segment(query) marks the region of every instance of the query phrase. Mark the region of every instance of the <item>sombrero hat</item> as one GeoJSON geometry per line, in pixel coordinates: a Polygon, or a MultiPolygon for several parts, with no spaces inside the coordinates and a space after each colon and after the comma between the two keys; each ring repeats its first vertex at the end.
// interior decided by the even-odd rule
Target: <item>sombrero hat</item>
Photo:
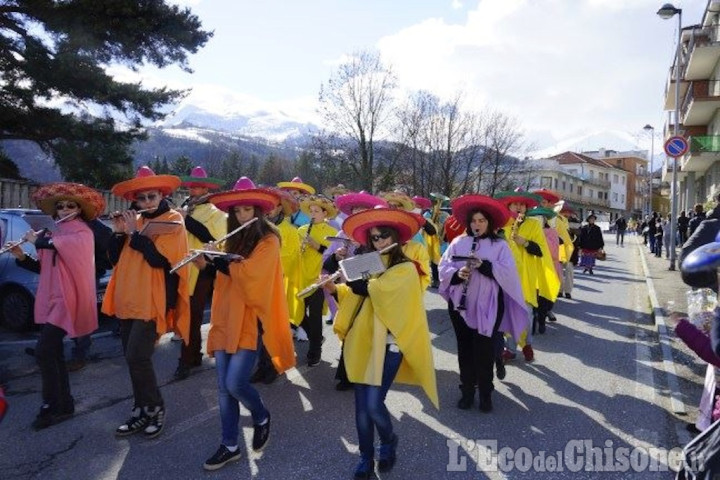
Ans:
{"type": "Polygon", "coordinates": [[[295,190],[301,191],[308,194],[315,194],[315,188],[309,185],[304,183],[300,177],[294,177],[291,181],[287,182],[281,182],[277,183],[277,187],[284,189],[295,190]]]}
{"type": "Polygon", "coordinates": [[[192,169],[190,176],[181,176],[181,186],[187,187],[189,188],[196,187],[212,189],[219,189],[225,182],[219,179],[208,177],[202,166],[197,166],[192,169]]]}
{"type": "Polygon", "coordinates": [[[338,209],[330,199],[323,195],[319,194],[320,195],[310,195],[304,198],[300,202],[300,208],[302,212],[309,216],[310,212],[309,210],[310,206],[315,205],[323,209],[327,214],[327,219],[332,219],[336,217],[338,213],[338,209]]]}
{"type": "Polygon", "coordinates": [[[398,204],[402,209],[407,211],[411,211],[415,208],[415,204],[411,198],[404,193],[397,191],[391,192],[383,192],[378,194],[378,196],[385,200],[389,204],[398,204]]]}
{"type": "Polygon", "coordinates": [[[454,215],[450,215],[446,220],[443,226],[444,231],[447,242],[452,242],[452,240],[466,232],[466,229],[463,224],[454,215]]]}
{"type": "Polygon", "coordinates": [[[277,187],[270,188],[278,195],[283,208],[283,212],[285,216],[289,216],[295,213],[299,210],[299,204],[297,200],[287,191],[277,187]]]}
{"type": "Polygon", "coordinates": [[[137,170],[136,177],[132,179],[117,183],[112,188],[112,193],[127,200],[133,200],[134,194],[138,192],[150,190],[158,190],[165,196],[169,195],[180,186],[181,182],[179,177],[172,175],[157,175],[147,166],[142,166],[137,170]]]}
{"type": "Polygon", "coordinates": [[[431,200],[427,198],[420,196],[413,196],[412,199],[415,205],[419,208],[423,210],[428,210],[432,208],[433,204],[431,200]]]}
{"type": "Polygon", "coordinates": [[[81,216],[87,221],[95,219],[104,211],[106,204],[105,200],[101,194],[95,190],[82,184],[60,182],[45,185],[41,187],[33,193],[32,199],[39,209],[48,215],[55,216],[56,212],[55,206],[58,201],[63,200],[73,201],[78,204],[81,210],[81,216]]]}
{"type": "Polygon", "coordinates": [[[554,204],[560,201],[562,197],[558,193],[548,189],[538,189],[531,192],[538,195],[548,202],[554,204]]]}
{"type": "Polygon", "coordinates": [[[252,180],[247,177],[243,176],[235,184],[233,190],[229,191],[221,192],[212,195],[207,199],[221,210],[227,212],[232,207],[238,205],[250,205],[259,207],[265,215],[268,213],[281,201],[280,195],[275,191],[265,188],[257,188],[252,180]]]}
{"type": "Polygon", "coordinates": [[[525,191],[519,190],[514,191],[505,191],[497,193],[494,198],[501,202],[506,207],[512,203],[520,203],[525,204],[528,209],[538,206],[543,198],[538,195],[525,191]]]}
{"type": "Polygon", "coordinates": [[[510,212],[504,204],[499,201],[488,196],[476,194],[468,194],[457,198],[451,202],[453,215],[464,228],[467,228],[466,222],[468,213],[474,210],[479,210],[491,217],[492,223],[495,229],[502,228],[507,222],[510,216],[510,212]]]}
{"type": "Polygon", "coordinates": [[[543,216],[548,219],[554,218],[558,214],[554,210],[549,208],[543,207],[537,207],[527,210],[526,216],[543,216]]]}
{"type": "Polygon", "coordinates": [[[400,243],[405,243],[411,239],[419,230],[421,226],[417,215],[403,210],[388,208],[374,208],[356,213],[346,218],[342,226],[343,231],[351,238],[361,244],[366,245],[368,240],[368,233],[371,228],[385,226],[394,228],[398,233],[400,243]]]}
{"type": "Polygon", "coordinates": [[[346,215],[352,215],[352,210],[359,207],[368,209],[378,207],[376,206],[388,207],[387,202],[382,198],[372,195],[365,191],[361,191],[358,193],[348,193],[340,196],[335,199],[335,203],[339,210],[346,215]]]}

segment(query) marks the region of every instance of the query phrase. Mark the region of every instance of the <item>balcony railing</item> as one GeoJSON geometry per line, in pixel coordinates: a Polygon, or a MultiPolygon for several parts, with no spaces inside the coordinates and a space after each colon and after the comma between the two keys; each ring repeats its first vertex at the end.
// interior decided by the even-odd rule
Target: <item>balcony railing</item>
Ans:
{"type": "Polygon", "coordinates": [[[720,135],[706,135],[704,136],[690,136],[689,139],[691,153],[701,153],[720,152],[720,135]]]}
{"type": "Polygon", "coordinates": [[[610,188],[611,184],[609,180],[606,180],[595,177],[581,176],[581,179],[588,183],[592,185],[599,186],[603,188],[610,188]]]}
{"type": "Polygon", "coordinates": [[[720,80],[701,80],[691,82],[682,103],[681,110],[681,118],[685,119],[691,104],[696,100],[720,100],[720,80]]]}

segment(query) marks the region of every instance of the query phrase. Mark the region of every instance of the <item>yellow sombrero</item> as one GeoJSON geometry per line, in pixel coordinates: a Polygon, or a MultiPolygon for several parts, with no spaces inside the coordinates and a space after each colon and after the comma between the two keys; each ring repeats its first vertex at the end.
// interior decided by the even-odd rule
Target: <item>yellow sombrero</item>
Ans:
{"type": "Polygon", "coordinates": [[[350,193],[350,190],[342,184],[338,184],[338,185],[328,188],[324,191],[325,195],[329,197],[334,199],[339,196],[345,194],[350,193]]]}
{"type": "Polygon", "coordinates": [[[408,241],[418,232],[422,225],[420,216],[403,210],[390,208],[375,208],[356,213],[346,218],[342,226],[343,231],[351,238],[364,245],[368,245],[368,233],[372,227],[376,227],[385,226],[394,228],[398,233],[399,241],[404,244],[408,241]]]}
{"type": "Polygon", "coordinates": [[[316,191],[314,187],[304,183],[300,177],[294,177],[291,181],[287,182],[281,182],[277,183],[277,187],[285,189],[301,191],[308,194],[315,194],[316,191]]]}
{"type": "Polygon", "coordinates": [[[165,196],[169,195],[180,186],[182,180],[178,177],[173,175],[157,175],[147,166],[143,166],[138,169],[135,178],[115,184],[112,188],[112,193],[127,200],[133,200],[134,194],[137,192],[152,190],[158,190],[165,196]]]}
{"type": "Polygon", "coordinates": [[[338,210],[334,203],[328,198],[323,195],[310,195],[300,201],[300,208],[308,217],[310,213],[309,210],[310,206],[315,205],[323,209],[327,214],[327,218],[332,219],[336,217],[338,213],[338,210]]]}
{"type": "Polygon", "coordinates": [[[409,196],[404,193],[396,191],[391,192],[382,192],[377,195],[382,198],[390,204],[394,203],[400,205],[402,209],[407,211],[411,211],[415,209],[415,203],[409,196]]]}
{"type": "Polygon", "coordinates": [[[32,199],[39,209],[48,215],[55,216],[56,212],[56,203],[61,200],[73,201],[77,203],[82,211],[81,216],[88,221],[95,219],[104,211],[106,204],[105,200],[100,193],[91,188],[81,184],[73,183],[60,182],[58,183],[53,183],[43,186],[33,193],[32,199]]]}

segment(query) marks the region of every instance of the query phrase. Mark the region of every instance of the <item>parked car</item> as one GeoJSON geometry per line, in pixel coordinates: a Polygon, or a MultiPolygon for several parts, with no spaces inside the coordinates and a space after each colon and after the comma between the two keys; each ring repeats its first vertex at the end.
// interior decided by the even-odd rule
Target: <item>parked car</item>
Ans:
{"type": "MultiPolygon", "coordinates": [[[[14,331],[22,331],[31,329],[34,324],[34,301],[39,279],[38,275],[17,265],[14,256],[8,252],[0,255],[0,323],[5,327],[14,331]]],[[[0,237],[2,245],[10,241],[19,241],[26,232],[31,229],[30,224],[26,221],[25,217],[44,215],[40,210],[24,209],[0,209],[0,237]]],[[[97,295],[98,306],[101,302],[111,273],[107,273],[100,279],[97,295]]],[[[34,246],[29,243],[23,243],[22,248],[27,254],[37,256],[34,246]]]]}

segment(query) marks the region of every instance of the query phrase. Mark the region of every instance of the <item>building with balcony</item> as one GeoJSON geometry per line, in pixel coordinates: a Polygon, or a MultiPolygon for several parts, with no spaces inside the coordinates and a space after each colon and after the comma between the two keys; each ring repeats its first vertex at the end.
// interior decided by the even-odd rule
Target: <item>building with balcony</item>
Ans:
{"type": "MultiPolygon", "coordinates": [[[[690,146],[688,153],[677,159],[678,199],[678,211],[691,209],[694,204],[709,202],[720,190],[720,0],[709,0],[700,24],[684,27],[681,34],[681,56],[679,73],[675,74],[675,59],[666,84],[664,109],[669,112],[664,130],[666,138],[674,134],[675,86],[679,80],[679,133],[687,138],[690,146]]],[[[673,159],[669,157],[663,167],[662,182],[671,182],[673,159]]]]}
{"type": "MultiPolygon", "coordinates": [[[[632,216],[639,217],[651,211],[650,192],[651,179],[649,175],[647,155],[646,151],[619,152],[612,150],[599,149],[601,150],[590,152],[583,152],[583,154],[603,161],[613,166],[621,169],[625,171],[627,176],[625,185],[626,205],[627,213],[632,216]]],[[[611,173],[612,179],[615,180],[617,175],[619,182],[622,183],[622,177],[616,173],[611,173]]]]}

